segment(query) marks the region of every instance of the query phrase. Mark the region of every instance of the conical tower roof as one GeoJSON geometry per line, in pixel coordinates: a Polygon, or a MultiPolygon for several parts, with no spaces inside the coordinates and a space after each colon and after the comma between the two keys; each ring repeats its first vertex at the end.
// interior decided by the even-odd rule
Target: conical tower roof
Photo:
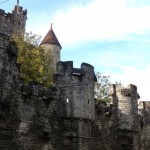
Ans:
{"type": "Polygon", "coordinates": [[[52,44],[56,45],[60,47],[60,50],[62,48],[54,32],[53,33],[52,23],[50,29],[44,38],[40,45],[47,44],[52,44]]]}

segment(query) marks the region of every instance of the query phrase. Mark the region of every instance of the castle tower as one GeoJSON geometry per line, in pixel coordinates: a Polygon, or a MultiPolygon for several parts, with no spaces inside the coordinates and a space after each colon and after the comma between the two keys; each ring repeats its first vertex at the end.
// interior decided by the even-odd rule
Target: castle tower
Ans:
{"type": "Polygon", "coordinates": [[[12,25],[13,29],[13,32],[14,34],[18,34],[23,32],[24,34],[25,30],[27,17],[27,10],[25,9],[24,11],[23,9],[20,5],[19,7],[19,1],[17,1],[17,5],[15,6],[13,11],[12,12],[13,26],[12,25]]]}
{"type": "Polygon", "coordinates": [[[1,9],[0,10],[0,33],[10,36],[14,34],[16,35],[17,34],[24,33],[26,24],[27,16],[27,12],[26,8],[24,11],[23,9],[20,5],[19,7],[19,1],[17,1],[17,4],[12,11],[12,13],[5,13],[5,11],[1,9]]]}
{"type": "Polygon", "coordinates": [[[62,93],[63,103],[63,114],[64,116],[69,118],[70,117],[86,119],[93,120],[95,119],[95,113],[94,88],[94,84],[96,80],[96,79],[94,71],[94,67],[91,65],[86,63],[82,63],[81,66],[81,68],[73,68],[73,63],[72,61],[62,62],[60,61],[57,66],[57,73],[59,74],[57,78],[56,85],[64,92],[60,92],[62,93]]]}
{"type": "Polygon", "coordinates": [[[62,47],[61,46],[53,30],[52,25],[52,23],[50,29],[48,32],[41,43],[41,44],[43,47],[48,58],[48,61],[51,57],[52,58],[52,62],[50,59],[49,63],[50,63],[49,65],[54,68],[55,72],[56,70],[56,65],[58,61],[59,63],[60,59],[60,51],[62,47]]]}
{"type": "Polygon", "coordinates": [[[63,121],[62,125],[64,129],[63,130],[62,142],[63,144],[63,149],[68,150],[72,149],[77,150],[91,150],[92,142],[92,123],[94,122],[95,118],[95,110],[94,89],[94,84],[96,80],[96,77],[94,71],[94,67],[91,65],[86,63],[82,63],[80,68],[74,68],[73,66],[73,62],[71,61],[64,62],[60,61],[57,65],[57,73],[55,76],[55,83],[57,88],[61,91],[60,94],[62,105],[60,108],[62,111],[62,115],[63,121]]]}
{"type": "Polygon", "coordinates": [[[138,100],[139,96],[137,92],[137,88],[136,86],[131,84],[126,87],[124,87],[120,84],[115,84],[117,85],[111,85],[110,88],[110,99],[111,99],[113,104],[116,109],[118,117],[118,128],[121,129],[133,130],[137,130],[137,125],[138,107],[138,100]]]}
{"type": "Polygon", "coordinates": [[[110,93],[109,98],[113,105],[113,111],[115,123],[114,124],[116,127],[116,134],[117,140],[116,138],[118,149],[121,150],[119,149],[137,150],[138,148],[138,125],[139,121],[138,116],[138,102],[139,96],[137,92],[137,88],[136,86],[131,84],[126,87],[124,87],[120,84],[114,84],[110,86],[110,93]]]}

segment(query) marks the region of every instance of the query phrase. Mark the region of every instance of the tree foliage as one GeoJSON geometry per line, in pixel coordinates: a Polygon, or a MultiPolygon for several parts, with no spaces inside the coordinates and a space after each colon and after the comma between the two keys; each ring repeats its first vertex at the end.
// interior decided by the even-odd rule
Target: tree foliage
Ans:
{"type": "Polygon", "coordinates": [[[54,69],[52,68],[50,68],[49,63],[46,62],[49,61],[53,62],[52,61],[52,55],[49,55],[49,56],[48,61],[46,56],[46,55],[44,52],[44,51],[40,45],[39,47],[40,37],[34,34],[33,35],[31,31],[30,33],[25,33],[24,39],[23,36],[19,36],[15,35],[12,36],[12,40],[14,40],[18,49],[18,54],[17,63],[20,64],[20,68],[21,76],[25,83],[27,83],[31,81],[36,81],[45,85],[43,86],[48,86],[52,85],[53,81],[53,77],[54,69]]]}
{"type": "Polygon", "coordinates": [[[98,72],[96,72],[97,82],[95,84],[95,99],[96,97],[97,101],[101,101],[99,100],[104,101],[108,101],[108,97],[109,91],[110,79],[109,81],[110,77],[111,76],[106,76],[101,74],[98,72]]]}

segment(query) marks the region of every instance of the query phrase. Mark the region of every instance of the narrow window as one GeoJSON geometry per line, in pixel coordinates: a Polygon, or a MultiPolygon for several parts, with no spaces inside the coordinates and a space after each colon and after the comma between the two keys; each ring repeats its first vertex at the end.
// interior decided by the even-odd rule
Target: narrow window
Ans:
{"type": "Polygon", "coordinates": [[[66,102],[69,103],[69,99],[67,97],[66,102]]]}

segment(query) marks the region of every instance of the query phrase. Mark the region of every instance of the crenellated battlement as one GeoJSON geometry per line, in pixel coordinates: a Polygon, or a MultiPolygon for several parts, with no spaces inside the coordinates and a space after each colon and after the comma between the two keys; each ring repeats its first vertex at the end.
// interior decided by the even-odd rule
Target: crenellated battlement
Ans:
{"type": "Polygon", "coordinates": [[[122,92],[120,93],[124,96],[132,96],[130,95],[134,93],[132,92],[136,92],[137,94],[137,87],[135,85],[131,84],[130,84],[126,86],[125,86],[121,84],[111,84],[110,87],[110,95],[115,94],[115,92],[122,92]]]}
{"type": "Polygon", "coordinates": [[[23,8],[20,6],[15,6],[13,10],[12,9],[12,13],[6,13],[4,10],[0,9],[0,33],[10,36],[13,34],[17,34],[25,31],[26,22],[27,16],[27,12],[26,8],[24,11],[23,8]]]}
{"type": "Polygon", "coordinates": [[[73,63],[72,61],[68,61],[66,62],[58,62],[57,67],[57,75],[55,76],[56,86],[59,87],[62,92],[63,104],[66,109],[63,110],[64,117],[65,116],[70,117],[81,118],[85,118],[94,119],[95,102],[94,99],[94,83],[96,80],[95,74],[94,71],[94,67],[91,65],[86,63],[82,63],[81,66],[81,68],[75,68],[73,67],[73,63]]]}
{"type": "Polygon", "coordinates": [[[82,63],[81,66],[81,68],[74,68],[73,65],[73,61],[68,61],[64,62],[60,61],[62,62],[58,62],[57,67],[57,73],[55,77],[57,78],[64,77],[64,79],[65,83],[63,84],[67,83],[68,82],[73,83],[71,84],[78,82],[76,81],[82,82],[82,86],[83,86],[83,82],[86,86],[90,85],[90,81],[94,83],[95,82],[97,81],[94,71],[94,67],[91,65],[86,63],[82,63]]]}
{"type": "Polygon", "coordinates": [[[23,7],[19,6],[15,6],[14,11],[13,9],[12,14],[17,14],[15,13],[22,14],[20,13],[24,14],[27,14],[27,9],[23,10],[23,7]]]}
{"type": "Polygon", "coordinates": [[[91,65],[86,63],[82,63],[81,66],[81,68],[74,68],[73,65],[73,61],[66,61],[64,62],[60,61],[59,63],[58,61],[57,68],[57,73],[61,75],[68,74],[70,76],[81,76],[87,74],[95,81],[96,81],[96,77],[94,73],[94,67],[91,65]]]}

